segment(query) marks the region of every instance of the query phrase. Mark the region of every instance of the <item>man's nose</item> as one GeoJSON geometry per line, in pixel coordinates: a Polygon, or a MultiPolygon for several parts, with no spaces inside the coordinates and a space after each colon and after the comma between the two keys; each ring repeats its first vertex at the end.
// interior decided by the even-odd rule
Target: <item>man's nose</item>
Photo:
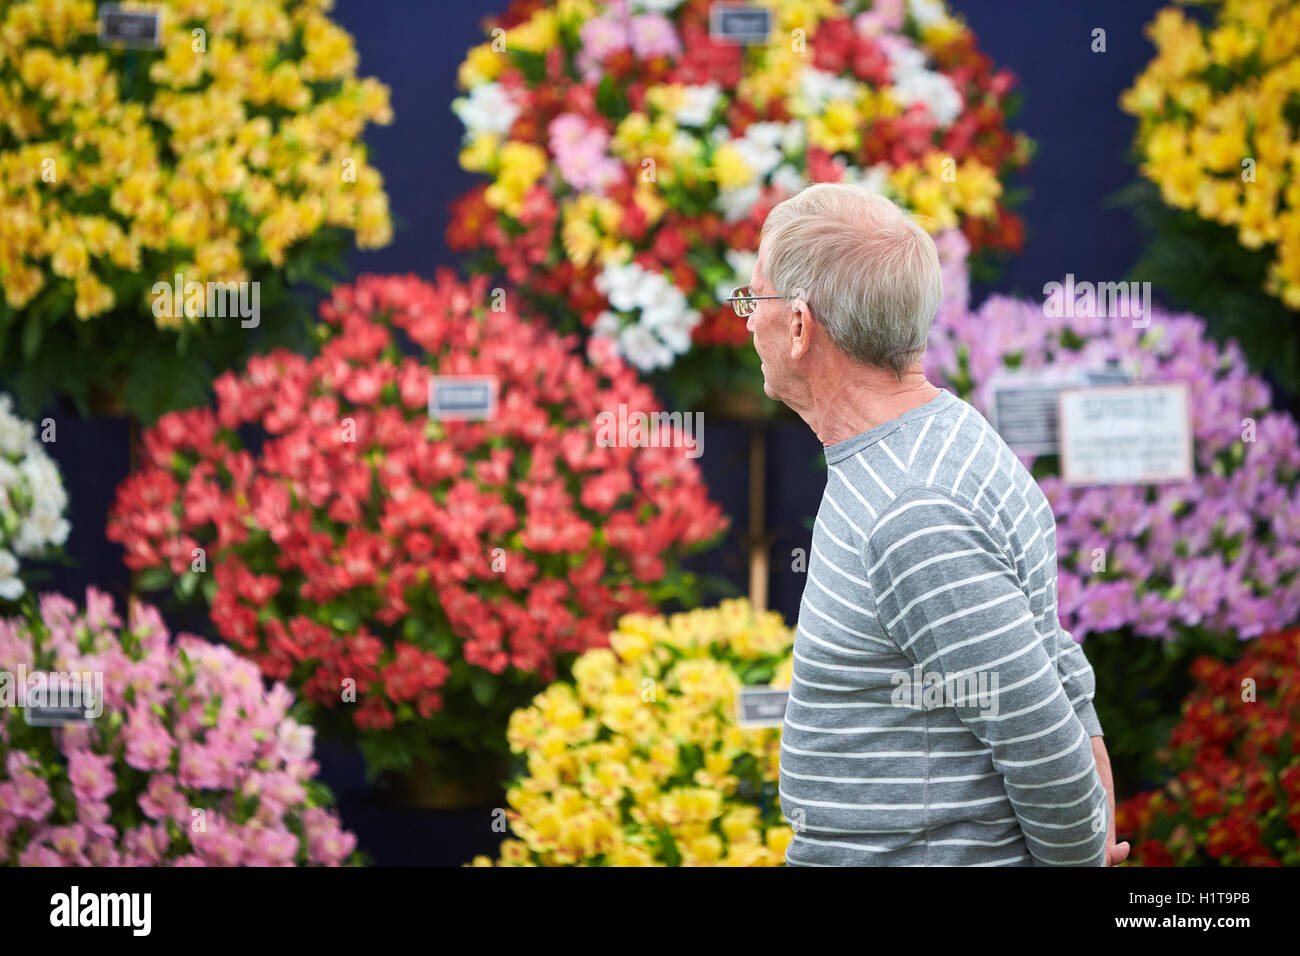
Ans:
{"type": "Polygon", "coordinates": [[[756,312],[751,314],[747,319],[746,326],[747,331],[753,334],[754,330],[754,320],[756,312]]]}

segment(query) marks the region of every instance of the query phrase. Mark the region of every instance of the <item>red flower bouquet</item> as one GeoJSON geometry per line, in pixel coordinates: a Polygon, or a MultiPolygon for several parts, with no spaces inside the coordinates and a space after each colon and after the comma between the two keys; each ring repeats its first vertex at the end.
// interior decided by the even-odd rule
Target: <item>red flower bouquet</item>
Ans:
{"type": "Polygon", "coordinates": [[[600,441],[595,421],[610,409],[656,410],[651,392],[618,357],[606,356],[594,367],[572,350],[575,342],[519,315],[499,291],[485,309],[486,277],[463,284],[447,269],[431,284],[414,277],[364,276],[322,305],[321,352],[312,359],[279,349],[216,381],[217,406],[170,413],[144,434],[140,467],[120,485],[108,528],[145,588],[173,583],[181,597],[203,593],[220,636],[251,655],[269,677],[285,681],[314,705],[314,720],[327,734],[358,739],[370,770],[405,770],[429,753],[504,752],[507,717],[559,675],[577,654],[605,643],[619,616],[672,597],[696,601],[694,577],[676,568],[677,558],[714,540],[727,525],[718,505],[709,501],[698,469],[680,447],[631,447],[600,441]],[[496,413],[483,420],[440,420],[430,416],[432,376],[489,376],[497,383],[496,413]]]}
{"type": "Polygon", "coordinates": [[[1184,704],[1182,721],[1172,733],[1167,760],[1175,775],[1163,788],[1139,794],[1117,807],[1117,834],[1133,843],[1132,863],[1146,866],[1203,865],[1300,866],[1300,751],[1294,741],[1300,722],[1300,627],[1263,636],[1249,645],[1242,659],[1229,663],[1205,656],[1194,661],[1192,673],[1198,684],[1184,704]]]}

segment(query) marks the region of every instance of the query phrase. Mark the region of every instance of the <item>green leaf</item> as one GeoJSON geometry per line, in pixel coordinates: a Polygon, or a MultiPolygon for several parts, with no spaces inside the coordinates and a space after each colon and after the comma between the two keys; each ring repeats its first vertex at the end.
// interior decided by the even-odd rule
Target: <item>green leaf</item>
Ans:
{"type": "Polygon", "coordinates": [[[612,75],[606,74],[599,84],[596,97],[597,108],[606,116],[617,119],[621,118],[628,113],[628,106],[626,98],[616,86],[612,75]]]}
{"type": "Polygon", "coordinates": [[[23,331],[22,344],[24,357],[29,361],[37,355],[42,338],[44,329],[41,317],[37,312],[33,311],[28,317],[23,331]]]}
{"type": "Polygon", "coordinates": [[[444,630],[439,630],[434,632],[432,639],[432,650],[438,657],[446,660],[451,656],[454,650],[456,641],[455,636],[444,630]]]}
{"type": "Polygon", "coordinates": [[[512,50],[510,54],[514,63],[518,66],[531,86],[543,83],[546,79],[546,67],[544,55],[532,51],[512,50]]]}
{"type": "Polygon", "coordinates": [[[471,677],[471,691],[476,702],[485,707],[490,705],[496,694],[497,684],[496,678],[486,671],[476,670],[471,677]]]}
{"type": "Polygon", "coordinates": [[[698,769],[704,768],[704,757],[701,745],[693,743],[679,747],[679,769],[681,774],[689,777],[698,769]]]}
{"type": "Polygon", "coordinates": [[[655,829],[660,845],[661,854],[665,865],[670,866],[681,866],[681,856],[669,829],[663,825],[655,829]]]}
{"type": "Polygon", "coordinates": [[[738,676],[743,686],[765,685],[770,683],[775,674],[775,664],[769,661],[761,661],[738,669],[738,676]]]}
{"type": "Polygon", "coordinates": [[[125,385],[125,399],[128,411],[138,417],[145,426],[151,424],[163,414],[174,409],[199,406],[208,403],[211,374],[196,350],[181,357],[170,349],[154,349],[140,354],[132,361],[125,385]]]}
{"type": "Polygon", "coordinates": [[[156,591],[166,587],[173,581],[173,575],[167,567],[152,567],[141,571],[136,580],[137,587],[143,591],[156,591]]]}
{"type": "Polygon", "coordinates": [[[360,617],[356,608],[349,606],[328,609],[327,621],[338,630],[349,633],[356,630],[360,624],[360,617]]]}

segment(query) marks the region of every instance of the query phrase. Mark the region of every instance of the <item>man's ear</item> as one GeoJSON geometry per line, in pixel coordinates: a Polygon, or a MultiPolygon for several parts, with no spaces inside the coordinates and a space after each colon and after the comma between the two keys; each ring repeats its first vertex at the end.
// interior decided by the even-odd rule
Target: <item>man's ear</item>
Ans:
{"type": "Polygon", "coordinates": [[[796,297],[789,302],[792,310],[790,322],[791,342],[791,359],[798,359],[811,348],[811,337],[814,333],[810,310],[806,299],[802,298],[802,290],[796,290],[796,297]]]}

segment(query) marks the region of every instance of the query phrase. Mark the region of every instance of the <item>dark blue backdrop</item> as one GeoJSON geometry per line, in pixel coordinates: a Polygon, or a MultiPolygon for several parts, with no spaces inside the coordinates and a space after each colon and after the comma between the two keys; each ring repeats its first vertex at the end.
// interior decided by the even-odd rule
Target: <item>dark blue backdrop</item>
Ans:
{"type": "MultiPolygon", "coordinates": [[[[1040,295],[1043,284],[1072,272],[1081,278],[1119,280],[1135,262],[1140,238],[1125,211],[1103,207],[1104,199],[1136,175],[1127,158],[1134,122],[1117,108],[1117,98],[1154,52],[1141,30],[1161,4],[1154,0],[1098,0],[1089,4],[998,0],[954,0],[996,65],[1010,67],[1019,77],[1025,105],[1013,124],[1034,138],[1039,149],[1027,173],[1017,182],[1031,193],[1021,212],[1027,223],[1026,247],[995,283],[973,289],[976,303],[992,290],[1040,295]],[[1093,29],[1106,29],[1107,53],[1091,53],[1093,29]]],[[[449,202],[477,181],[456,165],[462,127],[450,110],[457,68],[466,49],[483,39],[479,21],[505,3],[447,3],[418,0],[337,0],[336,19],[356,38],[363,74],[377,76],[391,88],[395,123],[373,130],[368,137],[396,216],[396,236],[389,248],[352,256],[353,270],[431,274],[437,266],[455,262],[443,240],[449,202]]],[[[53,452],[63,468],[72,503],[71,569],[57,570],[53,584],[74,594],[91,582],[122,592],[128,583],[118,548],[104,541],[103,528],[114,485],[126,472],[128,433],[124,420],[63,420],[53,452]]],[[[322,746],[323,776],[339,794],[345,822],[380,863],[459,863],[496,845],[486,812],[414,814],[385,809],[366,794],[357,755],[322,746]]],[[[767,521],[774,531],[771,605],[793,622],[805,578],[790,569],[791,548],[809,546],[805,522],[815,513],[824,483],[819,444],[801,422],[774,429],[769,444],[767,521]]],[[[746,521],[748,476],[745,435],[740,429],[709,421],[708,453],[700,460],[713,494],[742,530],[746,521]]],[[[742,551],[734,536],[727,545],[695,564],[700,570],[728,577],[743,592],[747,577],[742,551]]],[[[200,627],[192,618],[177,617],[173,625],[200,627]]]]}

